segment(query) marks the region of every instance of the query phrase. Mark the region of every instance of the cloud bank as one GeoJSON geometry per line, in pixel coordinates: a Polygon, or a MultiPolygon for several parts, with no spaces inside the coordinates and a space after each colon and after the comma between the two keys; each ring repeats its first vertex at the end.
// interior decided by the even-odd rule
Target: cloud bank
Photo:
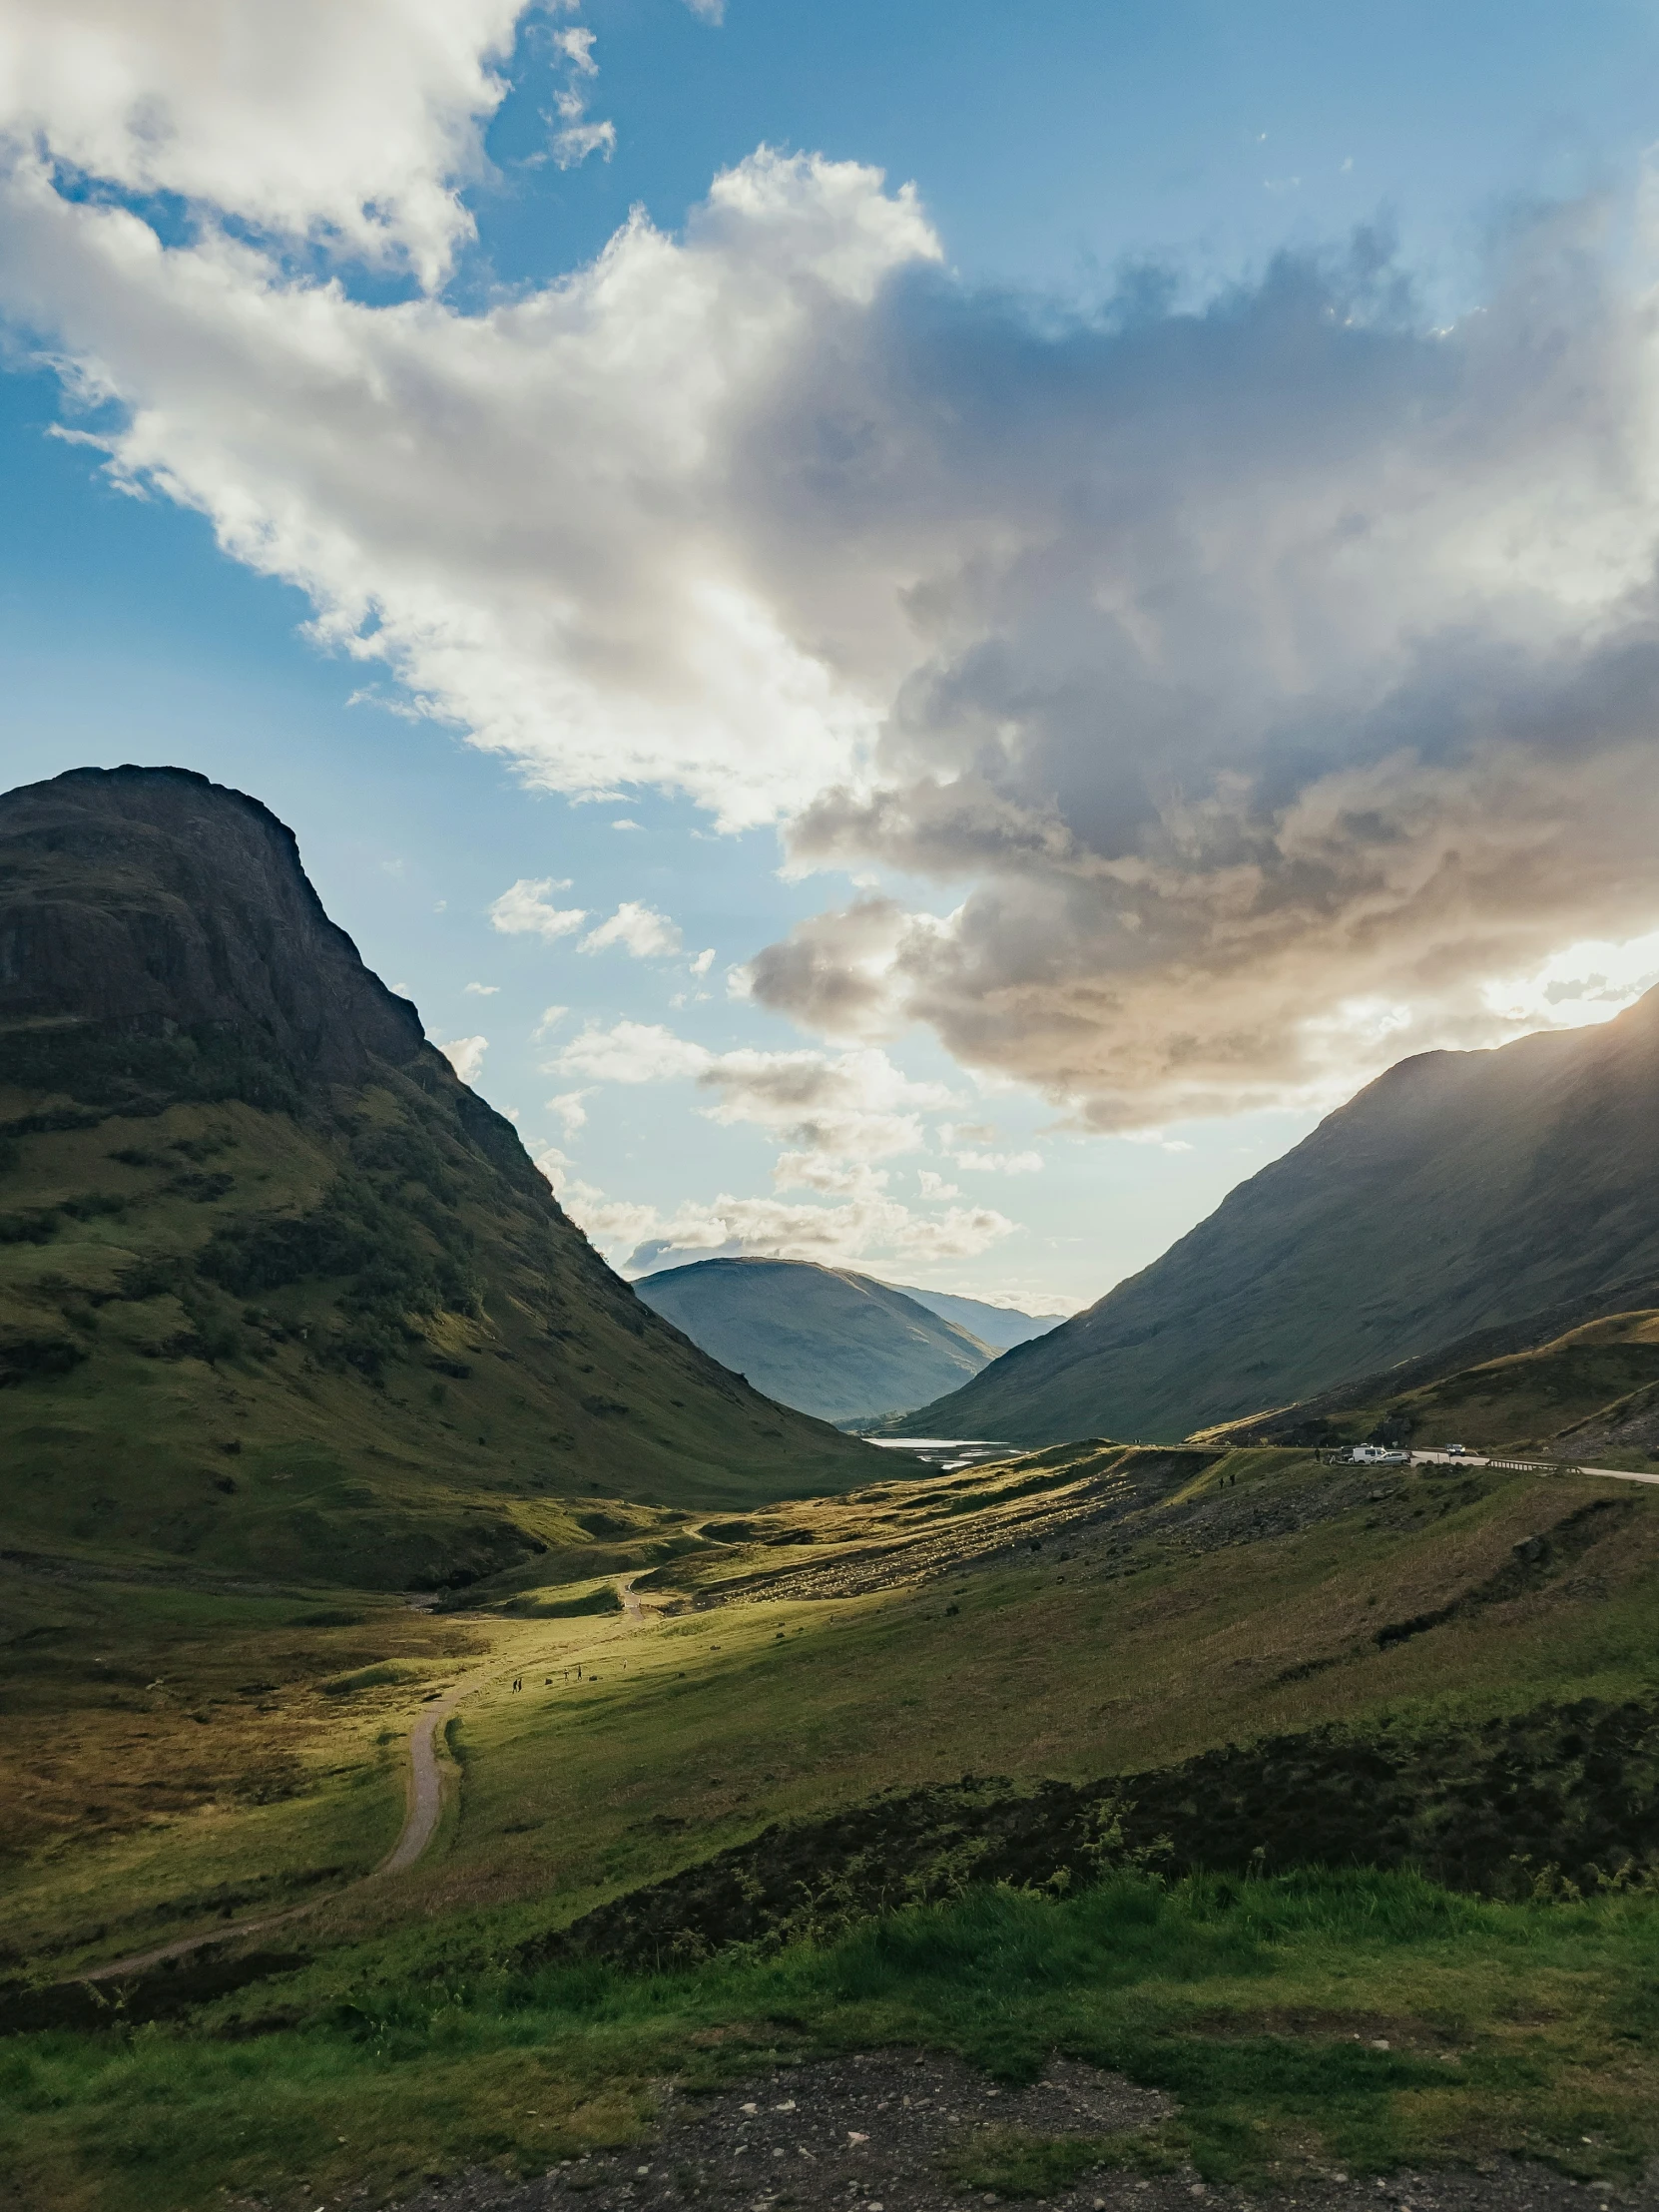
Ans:
{"type": "MultiPolygon", "coordinates": [[[[1608,210],[1569,209],[1520,229],[1495,252],[1482,306],[1434,329],[1377,242],[1295,259],[1193,309],[1139,279],[1079,319],[960,286],[916,198],[858,165],[761,152],[720,178],[679,238],[636,215],[589,268],[473,313],[433,289],[468,233],[463,200],[515,20],[507,1],[380,0],[353,11],[186,8],[28,6],[8,19],[9,161],[0,198],[0,297],[53,347],[116,476],[201,510],[231,555],[309,594],[318,641],[383,669],[404,708],[448,720],[541,786],[595,796],[645,784],[690,795],[727,828],[779,824],[796,867],[886,873],[748,962],[752,997],[854,1051],[925,1024],[965,1066],[1036,1087],[1080,1125],[1113,1130],[1343,1090],[1419,1044],[1490,1042],[1547,995],[1562,946],[1629,939],[1659,923],[1653,699],[1659,695],[1659,360],[1652,304],[1601,237],[1608,210]],[[296,266],[260,234],[404,261],[429,290],[382,304],[296,266]],[[203,220],[170,246],[137,209],[73,191],[64,163],[127,193],[182,193],[203,220]],[[199,35],[246,15],[246,49],[199,35]]],[[[554,936],[587,920],[526,882],[495,922],[554,936]]]]}
{"type": "MultiPolygon", "coordinates": [[[[660,1025],[626,1021],[585,1029],[549,1063],[553,1071],[598,1084],[642,1085],[689,1081],[705,1101],[700,1110],[713,1122],[755,1128],[779,1146],[772,1177],[778,1192],[807,1191],[818,1195],[807,1201],[722,1195],[710,1202],[690,1202],[669,1213],[611,1198],[576,1175],[563,1152],[544,1151],[540,1163],[570,1213],[618,1263],[640,1273],[674,1256],[746,1253],[849,1266],[873,1257],[919,1263],[969,1258],[1014,1232],[1016,1225],[994,1207],[966,1204],[920,1215],[887,1191],[887,1171],[871,1164],[919,1151],[929,1143],[924,1117],[954,1103],[946,1086],[909,1079],[878,1049],[769,1052],[745,1048],[715,1052],[660,1025]]],[[[582,1127],[589,1088],[548,1099],[570,1136],[582,1127]]],[[[918,1185],[928,1204],[961,1194],[924,1169],[918,1185]]]]}
{"type": "Polygon", "coordinates": [[[300,240],[411,268],[427,284],[440,280],[473,225],[459,189],[482,170],[481,131],[508,89],[499,67],[508,57],[525,0],[289,0],[275,8],[261,0],[9,0],[0,21],[0,129],[60,168],[142,196],[169,195],[286,241],[300,240]]]}
{"type": "Polygon", "coordinates": [[[833,1055],[812,1050],[773,1052],[742,1048],[717,1053],[660,1025],[623,1020],[608,1028],[588,1027],[558,1054],[557,1071],[600,1082],[638,1085],[689,1079],[710,1102],[703,1110],[714,1122],[756,1126],[800,1155],[810,1154],[851,1170],[870,1161],[920,1149],[924,1141],[921,1114],[953,1103],[945,1086],[908,1079],[879,1049],[863,1048],[833,1055]]]}

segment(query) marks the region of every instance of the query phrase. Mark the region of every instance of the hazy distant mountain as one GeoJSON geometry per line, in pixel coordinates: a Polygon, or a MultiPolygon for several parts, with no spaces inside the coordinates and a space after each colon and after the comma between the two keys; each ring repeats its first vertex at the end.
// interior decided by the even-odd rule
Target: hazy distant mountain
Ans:
{"type": "Polygon", "coordinates": [[[511,1126],[465,1086],[423,1034],[416,1008],[384,987],[321,908],[288,830],[257,801],[177,769],[80,770],[0,797],[0,1501],[8,1542],[57,1555],[85,1547],[235,1570],[389,1584],[460,1582],[563,1539],[570,1499],[600,1490],[671,1504],[732,1504],[857,1482],[866,1448],[759,1397],[639,1302],[562,1213],[511,1126]]]}
{"type": "Polygon", "coordinates": [[[1062,1314],[1035,1315],[952,1294],[943,1294],[908,1286],[887,1286],[963,1329],[997,1354],[1052,1330],[1068,1317],[1062,1314]]]}
{"type": "Polygon", "coordinates": [[[1428,1053],[1400,1063],[1324,1121],[1300,1146],[1247,1182],[1159,1261],[1047,1336],[1015,1348],[948,1399],[923,1406],[900,1425],[909,1431],[995,1435],[1037,1445],[1086,1434],[1163,1438],[1300,1399],[1488,1330],[1538,1342],[1571,1317],[1659,1303],[1659,991],[1602,1027],[1538,1034],[1492,1052],[1428,1053]]]}
{"type": "Polygon", "coordinates": [[[995,1356],[983,1342],[906,1294],[863,1275],[808,1263],[752,1258],[707,1260],[649,1276],[635,1284],[637,1294],[717,1360],[781,1402],[834,1421],[899,1411],[972,1377],[995,1356]]]}

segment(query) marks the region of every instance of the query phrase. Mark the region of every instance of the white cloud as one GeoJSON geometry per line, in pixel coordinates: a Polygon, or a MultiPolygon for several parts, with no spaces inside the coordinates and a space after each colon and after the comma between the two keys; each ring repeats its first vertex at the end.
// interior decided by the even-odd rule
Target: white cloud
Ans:
{"type": "Polygon", "coordinates": [[[693,975],[701,978],[707,975],[716,957],[715,947],[708,947],[694,957],[690,964],[690,968],[693,975]]]}
{"type": "Polygon", "coordinates": [[[635,820],[624,818],[615,820],[609,825],[615,831],[639,831],[642,826],[635,820]]]}
{"type": "Polygon", "coordinates": [[[963,1170],[1017,1175],[1039,1172],[1044,1166],[1043,1155],[1033,1150],[1000,1153],[966,1149],[953,1152],[951,1156],[956,1166],[963,1170]]]}
{"type": "Polygon", "coordinates": [[[597,75],[597,65],[593,58],[592,50],[597,37],[590,28],[574,26],[553,33],[551,41],[553,49],[564,56],[572,66],[573,74],[590,78],[597,75]]]}
{"type": "Polygon", "coordinates": [[[474,1084],[480,1075],[489,1040],[481,1034],[445,1042],[433,1039],[435,1046],[449,1061],[460,1080],[467,1085],[474,1084]]]}
{"type": "Polygon", "coordinates": [[[601,1082],[648,1083],[690,1078],[716,1101],[704,1110],[717,1123],[753,1125],[797,1151],[851,1161],[867,1161],[918,1149],[924,1141],[921,1113],[951,1104],[951,1093],[942,1086],[908,1079],[880,1049],[866,1048],[830,1055],[810,1048],[777,1053],[744,1047],[719,1054],[661,1027],[624,1020],[607,1029],[589,1028],[562,1050],[556,1064],[561,1070],[601,1082]]]}
{"type": "Polygon", "coordinates": [[[609,161],[617,143],[614,123],[587,118],[587,103],[592,83],[599,71],[593,56],[595,33],[585,26],[575,26],[553,33],[551,48],[567,63],[569,81],[555,93],[555,107],[560,123],[551,140],[551,151],[558,166],[565,169],[578,166],[592,154],[601,151],[609,161]]]}
{"type": "Polygon", "coordinates": [[[624,901],[612,916],[589,933],[577,948],[590,955],[616,946],[641,959],[671,956],[681,950],[681,931],[669,917],[637,901],[624,901]]]}
{"type": "Polygon", "coordinates": [[[554,1004],[545,1007],[531,1035],[531,1042],[545,1041],[569,1012],[568,1006],[554,1004]]]}
{"type": "Polygon", "coordinates": [[[851,572],[828,543],[817,579],[784,558],[761,426],[796,385],[860,336],[889,277],[937,259],[938,245],[910,194],[887,195],[872,170],[763,152],[720,179],[679,242],[635,216],[593,265],[539,290],[466,314],[433,299],[372,305],[290,274],[220,231],[168,248],[130,211],[64,196],[26,159],[10,173],[0,243],[0,290],[15,316],[46,330],[79,388],[117,403],[127,421],[105,440],[116,473],[208,514],[228,553],[308,593],[320,643],[391,668],[417,712],[458,724],[476,744],[511,757],[533,784],[589,796],[647,783],[687,792],[731,826],[769,822],[860,763],[881,717],[865,664],[897,674],[912,646],[891,571],[851,572]]]}
{"type": "Polygon", "coordinates": [[[998,1133],[994,1124],[976,1123],[962,1123],[947,1121],[938,1125],[938,1135],[941,1146],[947,1151],[958,1144],[987,1145],[994,1141],[998,1133]]]}
{"type": "Polygon", "coordinates": [[[601,1082],[637,1084],[699,1077],[716,1057],[703,1046],[680,1038],[663,1026],[622,1020],[607,1031],[589,1027],[560,1052],[556,1064],[559,1069],[601,1082]]]}
{"type": "Polygon", "coordinates": [[[507,57],[523,0],[9,0],[0,14],[0,130],[41,143],[52,161],[138,194],[167,193],[274,234],[329,241],[376,260],[404,256],[427,281],[437,279],[472,227],[455,187],[482,169],[480,132],[507,89],[496,65],[507,57]]]}
{"type": "Polygon", "coordinates": [[[959,1187],[949,1182],[935,1171],[927,1169],[917,1169],[918,1188],[923,1201],[939,1201],[957,1198],[961,1195],[959,1187]]]}
{"type": "Polygon", "coordinates": [[[568,883],[545,879],[518,879],[489,906],[492,927],[505,934],[538,934],[550,940],[575,932],[588,917],[584,908],[561,909],[554,906],[548,895],[551,890],[569,888],[568,883]]]}
{"type": "Polygon", "coordinates": [[[720,178],[677,238],[634,216],[588,268],[469,312],[436,295],[371,302],[330,278],[328,248],[403,257],[432,281],[467,227],[459,202],[517,11],[505,0],[380,0],[269,10],[229,0],[16,0],[0,32],[11,158],[0,187],[0,294],[96,416],[114,479],[201,511],[230,555],[308,594],[318,642],[390,672],[402,711],[450,723],[541,787],[614,800],[640,786],[688,794],[728,828],[783,823],[794,862],[930,886],[814,917],[728,980],[830,1039],[868,1046],[921,1022],[967,1067],[1036,1087],[1086,1126],[1119,1130],[1353,1087],[1382,1061],[1431,1044],[1490,1042],[1546,1006],[1606,1007],[1596,974],[1547,974],[1563,946],[1625,942],[1659,925],[1652,701],[1659,686],[1659,331],[1604,207],[1566,210],[1509,232],[1479,310],[1435,328],[1371,239],[1330,257],[1289,257],[1194,311],[1162,310],[1137,291],[1073,321],[956,284],[920,206],[861,166],[760,153],[720,178]],[[182,192],[196,221],[162,235],[105,189],[182,192]],[[312,240],[322,275],[271,248],[266,233],[312,240]]]}
{"type": "Polygon", "coordinates": [[[772,1180],[777,1191],[806,1189],[831,1196],[861,1199],[881,1197],[890,1181],[886,1171],[872,1168],[866,1164],[813,1151],[784,1151],[775,1161],[772,1180]]]}
{"type": "Polygon", "coordinates": [[[567,91],[556,95],[556,104],[563,126],[553,135],[552,148],[557,165],[563,169],[577,167],[595,153],[601,153],[608,160],[614,152],[616,143],[616,126],[609,120],[594,121],[585,117],[585,101],[578,93],[567,91]]]}
{"type": "Polygon", "coordinates": [[[1577,1027],[1604,1020],[1659,983],[1659,930],[1624,942],[1593,940],[1573,944],[1553,954],[1530,973],[1492,980],[1485,989],[1486,1004],[1502,1021],[1532,1027],[1577,1027]]]}
{"type": "Polygon", "coordinates": [[[814,1261],[829,1266],[937,1262],[972,1257],[1014,1231],[1014,1224],[990,1208],[953,1208],[943,1215],[919,1216],[884,1195],[862,1196],[834,1206],[722,1196],[706,1204],[690,1203],[667,1215],[652,1207],[613,1200],[588,1185],[571,1181],[560,1164],[554,1186],[569,1214],[615,1264],[631,1263],[634,1272],[653,1270],[676,1259],[739,1253],[814,1261]]]}
{"type": "Polygon", "coordinates": [[[474,981],[469,983],[464,986],[465,993],[471,995],[486,996],[499,994],[500,986],[489,985],[474,981]]]}
{"type": "Polygon", "coordinates": [[[548,1110],[560,1118],[567,1137],[573,1137],[586,1123],[585,1101],[593,1095],[592,1089],[577,1089],[550,1097],[545,1103],[548,1110]]]}

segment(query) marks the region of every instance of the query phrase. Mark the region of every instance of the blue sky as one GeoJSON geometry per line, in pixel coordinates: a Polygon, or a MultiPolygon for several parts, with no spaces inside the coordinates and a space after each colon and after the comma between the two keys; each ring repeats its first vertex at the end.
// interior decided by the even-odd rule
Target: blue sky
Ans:
{"type": "Polygon", "coordinates": [[[14,4],[0,46],[9,153],[0,196],[2,760],[11,784],[89,762],[176,761],[258,794],[294,828],[325,903],[544,1159],[569,1205],[618,1265],[765,1249],[1052,1311],[1080,1306],[1147,1261],[1392,1057],[1611,1014],[1659,970],[1644,673],[1654,627],[1645,157],[1659,111],[1659,30],[1650,7],[801,5],[612,0],[515,16],[510,0],[372,0],[347,38],[327,10],[14,4]],[[103,107],[63,65],[67,32],[108,39],[119,98],[103,107]]]}

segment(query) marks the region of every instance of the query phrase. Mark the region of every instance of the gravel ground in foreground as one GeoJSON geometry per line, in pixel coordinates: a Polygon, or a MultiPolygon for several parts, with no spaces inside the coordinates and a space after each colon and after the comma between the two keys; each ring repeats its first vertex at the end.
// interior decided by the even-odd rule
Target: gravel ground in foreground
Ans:
{"type": "MultiPolygon", "coordinates": [[[[1137,2133],[1173,2114],[1172,2100],[1109,2073],[1060,2059],[1029,2089],[994,2084],[958,2061],[930,2053],[884,2052],[791,2066],[712,2095],[665,2088],[654,2134],[626,2152],[587,2155],[524,2183],[476,2173],[434,2186],[405,2201],[399,2212],[975,2212],[999,2199],[983,2190],[954,2187],[939,2173],[938,2160],[985,2128],[1013,2129],[1043,2137],[1137,2133]]],[[[1204,2184],[1190,2171],[1148,2178],[1101,2169],[1042,2202],[1062,2212],[1549,2212],[1604,2203],[1659,2208],[1659,2183],[1581,2184],[1534,2165],[1499,2159],[1480,2172],[1401,2173],[1379,2180],[1334,2173],[1261,2196],[1204,2184]]]]}

